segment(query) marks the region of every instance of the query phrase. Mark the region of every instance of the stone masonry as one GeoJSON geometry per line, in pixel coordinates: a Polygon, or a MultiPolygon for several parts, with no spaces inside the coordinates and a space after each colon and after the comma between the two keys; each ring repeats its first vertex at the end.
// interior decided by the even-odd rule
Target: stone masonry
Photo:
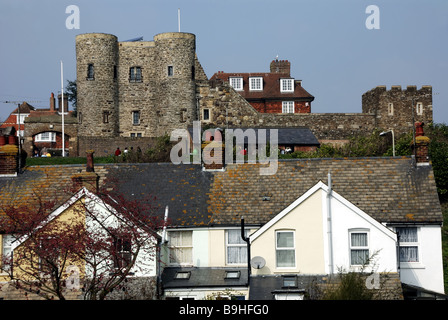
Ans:
{"type": "Polygon", "coordinates": [[[111,149],[103,147],[109,142],[114,148],[126,146],[128,138],[130,145],[145,145],[150,141],[137,141],[169,134],[174,130],[191,127],[194,121],[200,120],[204,124],[223,128],[246,127],[309,127],[321,143],[343,143],[355,135],[369,135],[376,129],[395,131],[395,136],[412,131],[413,123],[417,121],[428,123],[432,121],[432,86],[424,86],[420,89],[410,86],[403,90],[397,85],[388,90],[382,85],[362,94],[362,113],[260,113],[226,82],[209,81],[196,55],[196,39],[194,34],[173,32],[155,35],[153,41],[131,41],[119,42],[114,35],[97,33],[77,35],[76,40],[78,100],[78,154],[84,154],[86,148],[96,150],[100,156],[103,151],[111,149]],[[204,114],[208,114],[208,119],[204,119],[204,114]]]}

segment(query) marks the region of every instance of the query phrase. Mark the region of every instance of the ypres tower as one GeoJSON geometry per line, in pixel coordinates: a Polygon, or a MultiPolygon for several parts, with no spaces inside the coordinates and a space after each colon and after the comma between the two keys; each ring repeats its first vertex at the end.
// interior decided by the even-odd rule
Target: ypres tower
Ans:
{"type": "Polygon", "coordinates": [[[201,69],[200,78],[205,77],[197,59],[195,49],[196,42],[194,33],[162,33],[155,36],[153,41],[129,41],[119,42],[114,35],[99,33],[81,34],[76,37],[78,133],[79,137],[152,137],[161,136],[175,129],[188,128],[197,117],[196,86],[197,69],[201,69]]]}

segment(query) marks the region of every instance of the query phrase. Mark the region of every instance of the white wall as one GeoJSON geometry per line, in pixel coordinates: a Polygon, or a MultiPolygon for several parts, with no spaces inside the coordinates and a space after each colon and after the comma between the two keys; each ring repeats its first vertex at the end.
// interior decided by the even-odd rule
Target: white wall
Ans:
{"type": "Polygon", "coordinates": [[[441,236],[441,227],[437,225],[430,225],[428,226],[418,226],[419,252],[419,262],[411,263],[400,263],[400,273],[402,282],[408,284],[413,285],[444,294],[443,268],[441,236]]]}
{"type": "MultiPolygon", "coordinates": [[[[387,228],[357,208],[346,201],[342,201],[340,197],[333,197],[331,203],[332,232],[333,252],[334,261],[333,266],[333,272],[337,274],[338,268],[342,268],[347,271],[354,270],[350,268],[350,247],[349,230],[354,229],[367,230],[369,236],[368,240],[369,246],[370,256],[376,255],[371,268],[367,268],[366,271],[385,272],[397,272],[396,241],[396,235],[387,228]]],[[[327,199],[325,194],[323,201],[326,203],[327,199]]],[[[327,224],[323,227],[327,230],[327,224]]],[[[327,271],[331,271],[328,266],[327,271]]]]}

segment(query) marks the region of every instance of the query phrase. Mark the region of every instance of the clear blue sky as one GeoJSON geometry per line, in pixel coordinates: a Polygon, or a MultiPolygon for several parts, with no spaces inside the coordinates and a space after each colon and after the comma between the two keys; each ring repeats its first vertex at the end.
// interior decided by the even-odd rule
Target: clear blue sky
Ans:
{"type": "MultiPolygon", "coordinates": [[[[216,71],[237,72],[258,72],[269,71],[269,62],[276,57],[290,61],[292,76],[303,81],[303,85],[315,98],[312,111],[317,113],[334,112],[361,112],[361,94],[379,85],[400,85],[404,88],[408,85],[433,85],[434,121],[448,124],[448,0],[442,0],[272,0],[182,0],[178,1],[170,0],[88,0],[0,0],[0,100],[39,101],[31,104],[36,107],[48,107],[50,94],[60,92],[60,60],[64,62],[64,87],[67,80],[75,80],[75,36],[82,33],[99,32],[115,34],[120,41],[142,36],[150,42],[157,33],[178,31],[178,9],[181,9],[181,31],[194,33],[197,37],[197,55],[209,78],[216,71]],[[69,16],[65,9],[70,5],[76,5],[80,12],[80,29],[66,29],[66,20],[69,16]],[[379,29],[368,29],[365,22],[372,14],[365,11],[370,4],[379,8],[379,29]]],[[[17,105],[0,103],[0,120],[4,120],[17,105]]]]}

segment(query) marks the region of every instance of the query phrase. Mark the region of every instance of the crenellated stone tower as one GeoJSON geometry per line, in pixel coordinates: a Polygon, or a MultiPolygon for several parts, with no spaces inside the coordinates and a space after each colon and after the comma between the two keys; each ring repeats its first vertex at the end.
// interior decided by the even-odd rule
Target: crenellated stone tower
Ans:
{"type": "Polygon", "coordinates": [[[129,41],[119,42],[115,35],[96,33],[78,35],[76,39],[78,112],[79,136],[88,137],[158,137],[175,129],[188,128],[197,117],[196,92],[196,79],[207,79],[196,57],[196,40],[194,34],[173,32],[154,35],[154,41],[129,41]]]}
{"type": "Polygon", "coordinates": [[[433,121],[432,91],[432,87],[427,85],[423,86],[419,89],[415,86],[407,86],[405,90],[399,86],[392,86],[388,91],[385,86],[379,86],[368,91],[362,95],[362,112],[366,114],[373,114],[375,123],[373,127],[388,130],[394,129],[397,135],[412,131],[415,122],[422,122],[429,123],[433,121]]]}

